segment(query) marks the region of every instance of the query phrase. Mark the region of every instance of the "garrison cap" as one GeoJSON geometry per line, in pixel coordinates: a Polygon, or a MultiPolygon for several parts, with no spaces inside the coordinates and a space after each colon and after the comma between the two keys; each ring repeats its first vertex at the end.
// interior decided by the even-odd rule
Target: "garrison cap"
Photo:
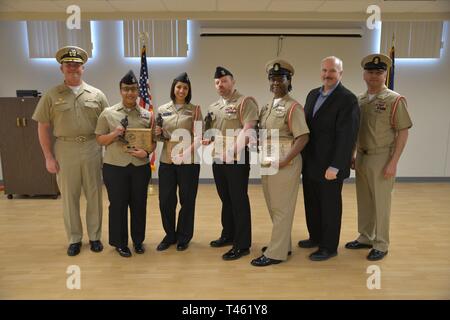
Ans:
{"type": "Polygon", "coordinates": [[[173,80],[176,81],[182,82],[184,83],[188,83],[189,85],[190,81],[188,74],[185,72],[184,72],[180,74],[173,80]]]}
{"type": "Polygon", "coordinates": [[[137,84],[138,82],[138,81],[133,71],[131,70],[130,69],[124,77],[120,80],[120,84],[124,84],[129,85],[137,84]]]}
{"type": "Polygon", "coordinates": [[[230,75],[229,76],[233,77],[232,73],[228,70],[227,69],[220,66],[217,66],[216,69],[214,76],[215,79],[218,79],[224,76],[230,75]]]}

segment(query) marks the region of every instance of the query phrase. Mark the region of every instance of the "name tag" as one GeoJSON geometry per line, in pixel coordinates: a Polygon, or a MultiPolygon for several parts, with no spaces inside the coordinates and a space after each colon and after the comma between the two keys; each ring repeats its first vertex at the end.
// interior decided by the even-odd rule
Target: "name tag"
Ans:
{"type": "Polygon", "coordinates": [[[165,117],[170,116],[174,113],[170,112],[165,112],[160,115],[163,117],[165,117]]]}
{"type": "Polygon", "coordinates": [[[280,116],[285,114],[286,112],[286,108],[283,106],[278,106],[274,109],[276,114],[276,115],[280,116]]]}

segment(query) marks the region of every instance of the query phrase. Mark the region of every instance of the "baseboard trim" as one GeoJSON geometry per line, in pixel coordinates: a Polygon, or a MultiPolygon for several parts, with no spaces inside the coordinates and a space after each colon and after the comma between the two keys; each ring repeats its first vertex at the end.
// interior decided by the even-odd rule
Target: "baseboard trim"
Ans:
{"type": "MultiPolygon", "coordinates": [[[[395,182],[408,183],[441,183],[441,182],[445,183],[450,182],[450,177],[397,177],[395,182]]],[[[199,181],[200,184],[213,184],[215,183],[213,178],[200,178],[199,181]]],[[[249,178],[249,184],[261,184],[261,178],[249,178]]],[[[356,178],[349,178],[344,181],[344,183],[354,183],[356,178]]],[[[153,184],[158,184],[158,179],[156,178],[151,180],[153,184]]],[[[0,180],[0,185],[3,185],[3,180],[0,180]]]]}
{"type": "MultiPolygon", "coordinates": [[[[449,182],[450,184],[450,177],[397,177],[395,182],[408,183],[436,183],[445,182],[443,183],[449,182]]],[[[201,178],[199,181],[200,184],[213,184],[215,183],[213,178],[201,178]]],[[[259,178],[250,178],[249,180],[249,184],[261,184],[261,179],[259,178]]],[[[344,183],[353,183],[355,182],[355,178],[353,177],[345,180],[344,183]]],[[[158,179],[153,180],[155,184],[157,183],[158,179]]]]}

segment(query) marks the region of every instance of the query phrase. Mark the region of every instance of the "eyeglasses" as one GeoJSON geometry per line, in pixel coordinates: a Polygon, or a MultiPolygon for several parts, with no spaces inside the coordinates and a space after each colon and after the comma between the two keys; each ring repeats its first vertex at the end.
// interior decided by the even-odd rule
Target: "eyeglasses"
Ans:
{"type": "Polygon", "coordinates": [[[121,87],[121,90],[124,92],[138,92],[139,88],[138,90],[138,87],[121,87]]]}

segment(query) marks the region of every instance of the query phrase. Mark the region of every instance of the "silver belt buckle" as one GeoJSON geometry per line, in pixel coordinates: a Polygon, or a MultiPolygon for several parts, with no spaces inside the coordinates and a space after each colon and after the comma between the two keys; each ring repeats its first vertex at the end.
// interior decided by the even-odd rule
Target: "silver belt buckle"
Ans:
{"type": "Polygon", "coordinates": [[[76,142],[78,143],[82,143],[87,141],[87,138],[84,136],[77,136],[75,139],[76,142]]]}

